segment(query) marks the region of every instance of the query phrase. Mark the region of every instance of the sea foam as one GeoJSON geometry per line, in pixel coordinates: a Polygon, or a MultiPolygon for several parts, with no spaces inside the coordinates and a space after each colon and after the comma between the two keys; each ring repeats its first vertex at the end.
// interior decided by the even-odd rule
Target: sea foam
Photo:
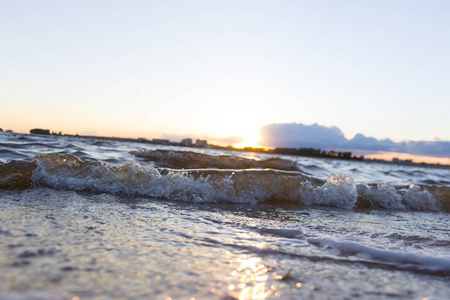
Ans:
{"type": "Polygon", "coordinates": [[[359,207],[372,207],[403,210],[407,209],[437,211],[441,206],[433,195],[441,193],[447,195],[448,191],[443,191],[444,187],[434,190],[434,194],[413,183],[410,187],[398,187],[387,184],[371,185],[355,182],[353,177],[332,173],[326,181],[301,172],[262,168],[250,169],[175,169],[144,167],[134,161],[128,161],[118,166],[88,159],[84,160],[70,154],[43,154],[23,161],[12,161],[5,164],[0,168],[0,188],[20,189],[41,186],[78,191],[91,191],[134,196],[132,195],[191,202],[220,202],[255,203],[267,201],[278,202],[295,202],[305,205],[333,206],[348,209],[359,207]]]}

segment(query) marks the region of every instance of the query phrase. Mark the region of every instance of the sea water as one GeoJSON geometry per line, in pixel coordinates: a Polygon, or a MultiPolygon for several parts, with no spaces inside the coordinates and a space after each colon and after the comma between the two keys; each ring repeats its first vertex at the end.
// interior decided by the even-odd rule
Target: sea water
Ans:
{"type": "Polygon", "coordinates": [[[0,133],[0,299],[356,299],[450,299],[450,173],[448,169],[342,160],[321,159],[219,150],[174,147],[101,139],[0,133]]]}

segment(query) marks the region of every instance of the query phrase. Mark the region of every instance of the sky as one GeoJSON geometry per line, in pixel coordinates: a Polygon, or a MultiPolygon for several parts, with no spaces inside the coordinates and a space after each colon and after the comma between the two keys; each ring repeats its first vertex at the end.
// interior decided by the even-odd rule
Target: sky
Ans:
{"type": "MultiPolygon", "coordinates": [[[[232,1],[118,1],[110,0],[68,1],[0,0],[0,128],[26,133],[32,128],[43,128],[64,133],[109,136],[181,139],[185,137],[202,138],[227,144],[249,141],[263,141],[261,128],[271,124],[299,124],[339,129],[347,140],[351,140],[358,134],[379,140],[389,139],[396,143],[416,141],[450,141],[450,1],[416,0],[363,1],[232,1]]],[[[450,153],[439,153],[448,158],[450,153]]]]}

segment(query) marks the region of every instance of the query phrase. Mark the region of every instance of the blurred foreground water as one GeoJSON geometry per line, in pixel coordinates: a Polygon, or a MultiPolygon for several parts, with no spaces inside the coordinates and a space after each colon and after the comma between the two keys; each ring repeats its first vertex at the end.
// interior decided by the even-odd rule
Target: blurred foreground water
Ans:
{"type": "Polygon", "coordinates": [[[397,165],[187,148],[175,148],[145,144],[67,137],[10,134],[2,133],[0,140],[0,299],[86,299],[271,299],[448,299],[450,273],[449,170],[397,165]]]}

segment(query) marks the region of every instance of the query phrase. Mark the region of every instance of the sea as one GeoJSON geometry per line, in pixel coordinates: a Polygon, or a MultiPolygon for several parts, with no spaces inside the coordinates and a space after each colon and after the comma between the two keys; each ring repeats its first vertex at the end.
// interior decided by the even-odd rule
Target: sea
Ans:
{"type": "Polygon", "coordinates": [[[225,150],[168,146],[108,139],[67,136],[0,133],[0,299],[332,299],[450,299],[450,170],[445,168],[349,160],[314,158],[225,150]]]}

